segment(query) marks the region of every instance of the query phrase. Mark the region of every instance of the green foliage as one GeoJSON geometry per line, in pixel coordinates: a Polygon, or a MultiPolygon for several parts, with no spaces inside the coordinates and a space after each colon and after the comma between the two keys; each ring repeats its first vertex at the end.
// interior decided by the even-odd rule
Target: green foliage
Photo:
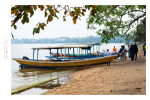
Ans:
{"type": "Polygon", "coordinates": [[[18,26],[14,25],[14,29],[17,29],[17,27],[18,26]]]}
{"type": "MultiPolygon", "coordinates": [[[[57,15],[60,11],[64,10],[63,21],[66,21],[66,18],[69,14],[71,18],[72,16],[72,20],[74,24],[76,24],[78,19],[80,20],[80,17],[85,16],[85,14],[86,10],[90,10],[90,13],[88,18],[87,19],[87,29],[91,29],[93,30],[98,29],[96,33],[101,36],[103,37],[101,41],[102,42],[106,42],[107,44],[109,40],[113,39],[117,36],[123,36],[127,34],[131,28],[134,28],[133,24],[138,20],[146,16],[146,5],[86,5],[82,7],[73,7],[73,9],[67,5],[63,6],[59,5],[16,5],[11,7],[11,15],[15,16],[14,17],[14,20],[10,21],[12,22],[12,25],[10,26],[14,26],[14,29],[17,29],[17,27],[15,23],[19,20],[21,20],[22,24],[29,23],[30,20],[28,19],[33,16],[35,11],[38,9],[39,9],[44,12],[44,17],[48,17],[47,18],[46,22],[40,23],[37,24],[35,28],[33,28],[33,35],[40,32],[40,29],[44,30],[46,25],[47,24],[52,21],[55,18],[59,19],[57,15]],[[122,20],[124,16],[126,16],[127,15],[131,18],[128,20],[122,20]],[[99,29],[94,25],[103,26],[105,27],[103,29],[99,29]]],[[[142,29],[141,27],[141,32],[144,31],[143,27],[142,29]]]]}
{"type": "Polygon", "coordinates": [[[146,17],[142,20],[141,21],[138,25],[136,29],[134,41],[137,42],[146,42],[146,17]]]}
{"type": "Polygon", "coordinates": [[[34,10],[35,12],[37,8],[37,6],[33,6],[34,10]]]}
{"type": "Polygon", "coordinates": [[[52,8],[48,8],[48,10],[50,13],[50,15],[54,16],[54,12],[52,8]]]}
{"type": "Polygon", "coordinates": [[[125,37],[126,43],[130,43],[129,42],[134,40],[134,35],[130,33],[131,34],[127,34],[125,37]]]}
{"type": "MultiPolygon", "coordinates": [[[[96,29],[96,26],[103,26],[105,27],[101,30],[97,30],[97,34],[103,37],[101,42],[106,42],[107,44],[109,39],[110,40],[116,36],[123,36],[128,34],[126,33],[130,34],[129,31],[132,27],[133,29],[137,28],[133,25],[137,20],[146,16],[146,5],[139,6],[137,5],[111,5],[113,6],[105,5],[96,5],[96,8],[92,8],[91,13],[87,19],[87,29],[96,29]],[[123,17],[127,15],[131,16],[130,17],[129,19],[125,20],[123,20],[123,17]],[[138,12],[138,16],[137,14],[138,12]]],[[[85,8],[89,8],[89,6],[85,6],[85,8]]]]}

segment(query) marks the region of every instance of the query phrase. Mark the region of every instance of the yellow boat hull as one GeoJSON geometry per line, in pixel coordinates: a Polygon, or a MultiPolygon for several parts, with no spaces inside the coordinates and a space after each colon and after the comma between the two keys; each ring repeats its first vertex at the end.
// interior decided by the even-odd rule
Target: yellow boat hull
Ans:
{"type": "Polygon", "coordinates": [[[14,60],[20,64],[23,65],[33,66],[40,67],[55,67],[53,68],[62,67],[68,67],[83,66],[92,65],[97,64],[109,62],[118,57],[118,54],[115,55],[102,57],[95,58],[89,59],[91,58],[83,60],[78,60],[64,61],[59,61],[55,62],[49,61],[40,61],[26,60],[21,59],[17,58],[13,58],[13,60],[14,60]]]}

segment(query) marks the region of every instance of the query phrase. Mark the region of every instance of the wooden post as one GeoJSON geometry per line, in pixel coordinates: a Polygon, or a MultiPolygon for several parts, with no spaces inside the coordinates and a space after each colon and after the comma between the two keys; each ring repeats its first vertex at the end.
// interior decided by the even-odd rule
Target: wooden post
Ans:
{"type": "Polygon", "coordinates": [[[100,43],[99,45],[99,53],[100,51],[100,43]]]}
{"type": "Polygon", "coordinates": [[[83,49],[81,49],[82,53],[82,57],[83,55],[83,49]]]}
{"type": "Polygon", "coordinates": [[[61,58],[62,56],[62,47],[61,49],[61,58]]]}
{"type": "Polygon", "coordinates": [[[93,54],[94,52],[94,43],[93,45],[93,54]]]}
{"type": "Polygon", "coordinates": [[[37,62],[38,60],[38,53],[39,49],[37,49],[37,62]]]}
{"type": "Polygon", "coordinates": [[[50,60],[51,58],[51,48],[49,49],[50,51],[50,60]]]}
{"type": "Polygon", "coordinates": [[[33,50],[33,61],[34,59],[34,48],[33,50]]]}
{"type": "Polygon", "coordinates": [[[79,49],[79,56],[80,54],[80,47],[79,49]]]}
{"type": "Polygon", "coordinates": [[[57,49],[57,62],[58,60],[58,47],[57,49]]]}
{"type": "Polygon", "coordinates": [[[65,49],[64,58],[66,53],[66,48],[65,47],[64,51],[65,49]]]}
{"type": "Polygon", "coordinates": [[[77,54],[79,58],[78,48],[77,49],[77,54]]]}
{"type": "Polygon", "coordinates": [[[97,44],[96,46],[96,54],[97,52],[97,44]]]}
{"type": "Polygon", "coordinates": [[[73,47],[73,55],[75,61],[74,49],[73,47]]]}
{"type": "Polygon", "coordinates": [[[91,57],[91,46],[90,48],[90,59],[91,57]]]}
{"type": "Polygon", "coordinates": [[[69,49],[68,47],[68,52],[69,62],[70,60],[69,49]]]}
{"type": "Polygon", "coordinates": [[[88,51],[88,47],[87,49],[87,56],[89,60],[88,51]]]}

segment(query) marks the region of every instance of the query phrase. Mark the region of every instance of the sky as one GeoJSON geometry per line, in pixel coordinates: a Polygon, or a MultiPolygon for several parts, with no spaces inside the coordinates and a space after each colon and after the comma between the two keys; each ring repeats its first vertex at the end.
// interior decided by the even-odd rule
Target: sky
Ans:
{"type": "MultiPolygon", "coordinates": [[[[97,36],[96,31],[97,30],[87,30],[87,25],[86,20],[88,17],[90,11],[87,10],[84,17],[83,15],[81,18],[81,20],[77,20],[77,23],[75,24],[73,24],[72,16],[71,18],[70,15],[66,17],[66,22],[63,21],[63,16],[64,10],[60,11],[61,12],[56,15],[60,18],[59,19],[55,18],[54,17],[53,21],[48,23],[44,30],[40,30],[40,33],[38,34],[33,35],[32,32],[33,32],[33,28],[35,28],[37,23],[40,22],[40,23],[45,22],[46,22],[47,18],[48,17],[44,17],[44,11],[40,11],[40,9],[37,9],[37,11],[35,11],[34,15],[29,19],[29,23],[22,24],[20,19],[16,25],[17,25],[17,29],[15,30],[12,26],[11,31],[15,38],[19,39],[24,38],[36,38],[34,39],[43,38],[48,38],[65,37],[80,37],[93,36],[97,36]]],[[[71,5],[71,7],[74,7],[74,5],[71,5]]]]}

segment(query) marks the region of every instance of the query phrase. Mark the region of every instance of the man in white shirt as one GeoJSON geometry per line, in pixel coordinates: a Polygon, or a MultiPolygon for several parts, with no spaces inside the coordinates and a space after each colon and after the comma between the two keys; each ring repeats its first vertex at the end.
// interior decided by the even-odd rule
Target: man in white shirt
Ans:
{"type": "Polygon", "coordinates": [[[111,56],[111,52],[110,54],[109,49],[107,49],[106,53],[105,51],[105,56],[111,56]]]}
{"type": "MultiPolygon", "coordinates": [[[[107,49],[106,53],[105,51],[105,56],[111,56],[111,52],[110,54],[109,49],[107,49]]],[[[107,66],[109,64],[110,66],[110,62],[107,62],[107,66]]]]}

